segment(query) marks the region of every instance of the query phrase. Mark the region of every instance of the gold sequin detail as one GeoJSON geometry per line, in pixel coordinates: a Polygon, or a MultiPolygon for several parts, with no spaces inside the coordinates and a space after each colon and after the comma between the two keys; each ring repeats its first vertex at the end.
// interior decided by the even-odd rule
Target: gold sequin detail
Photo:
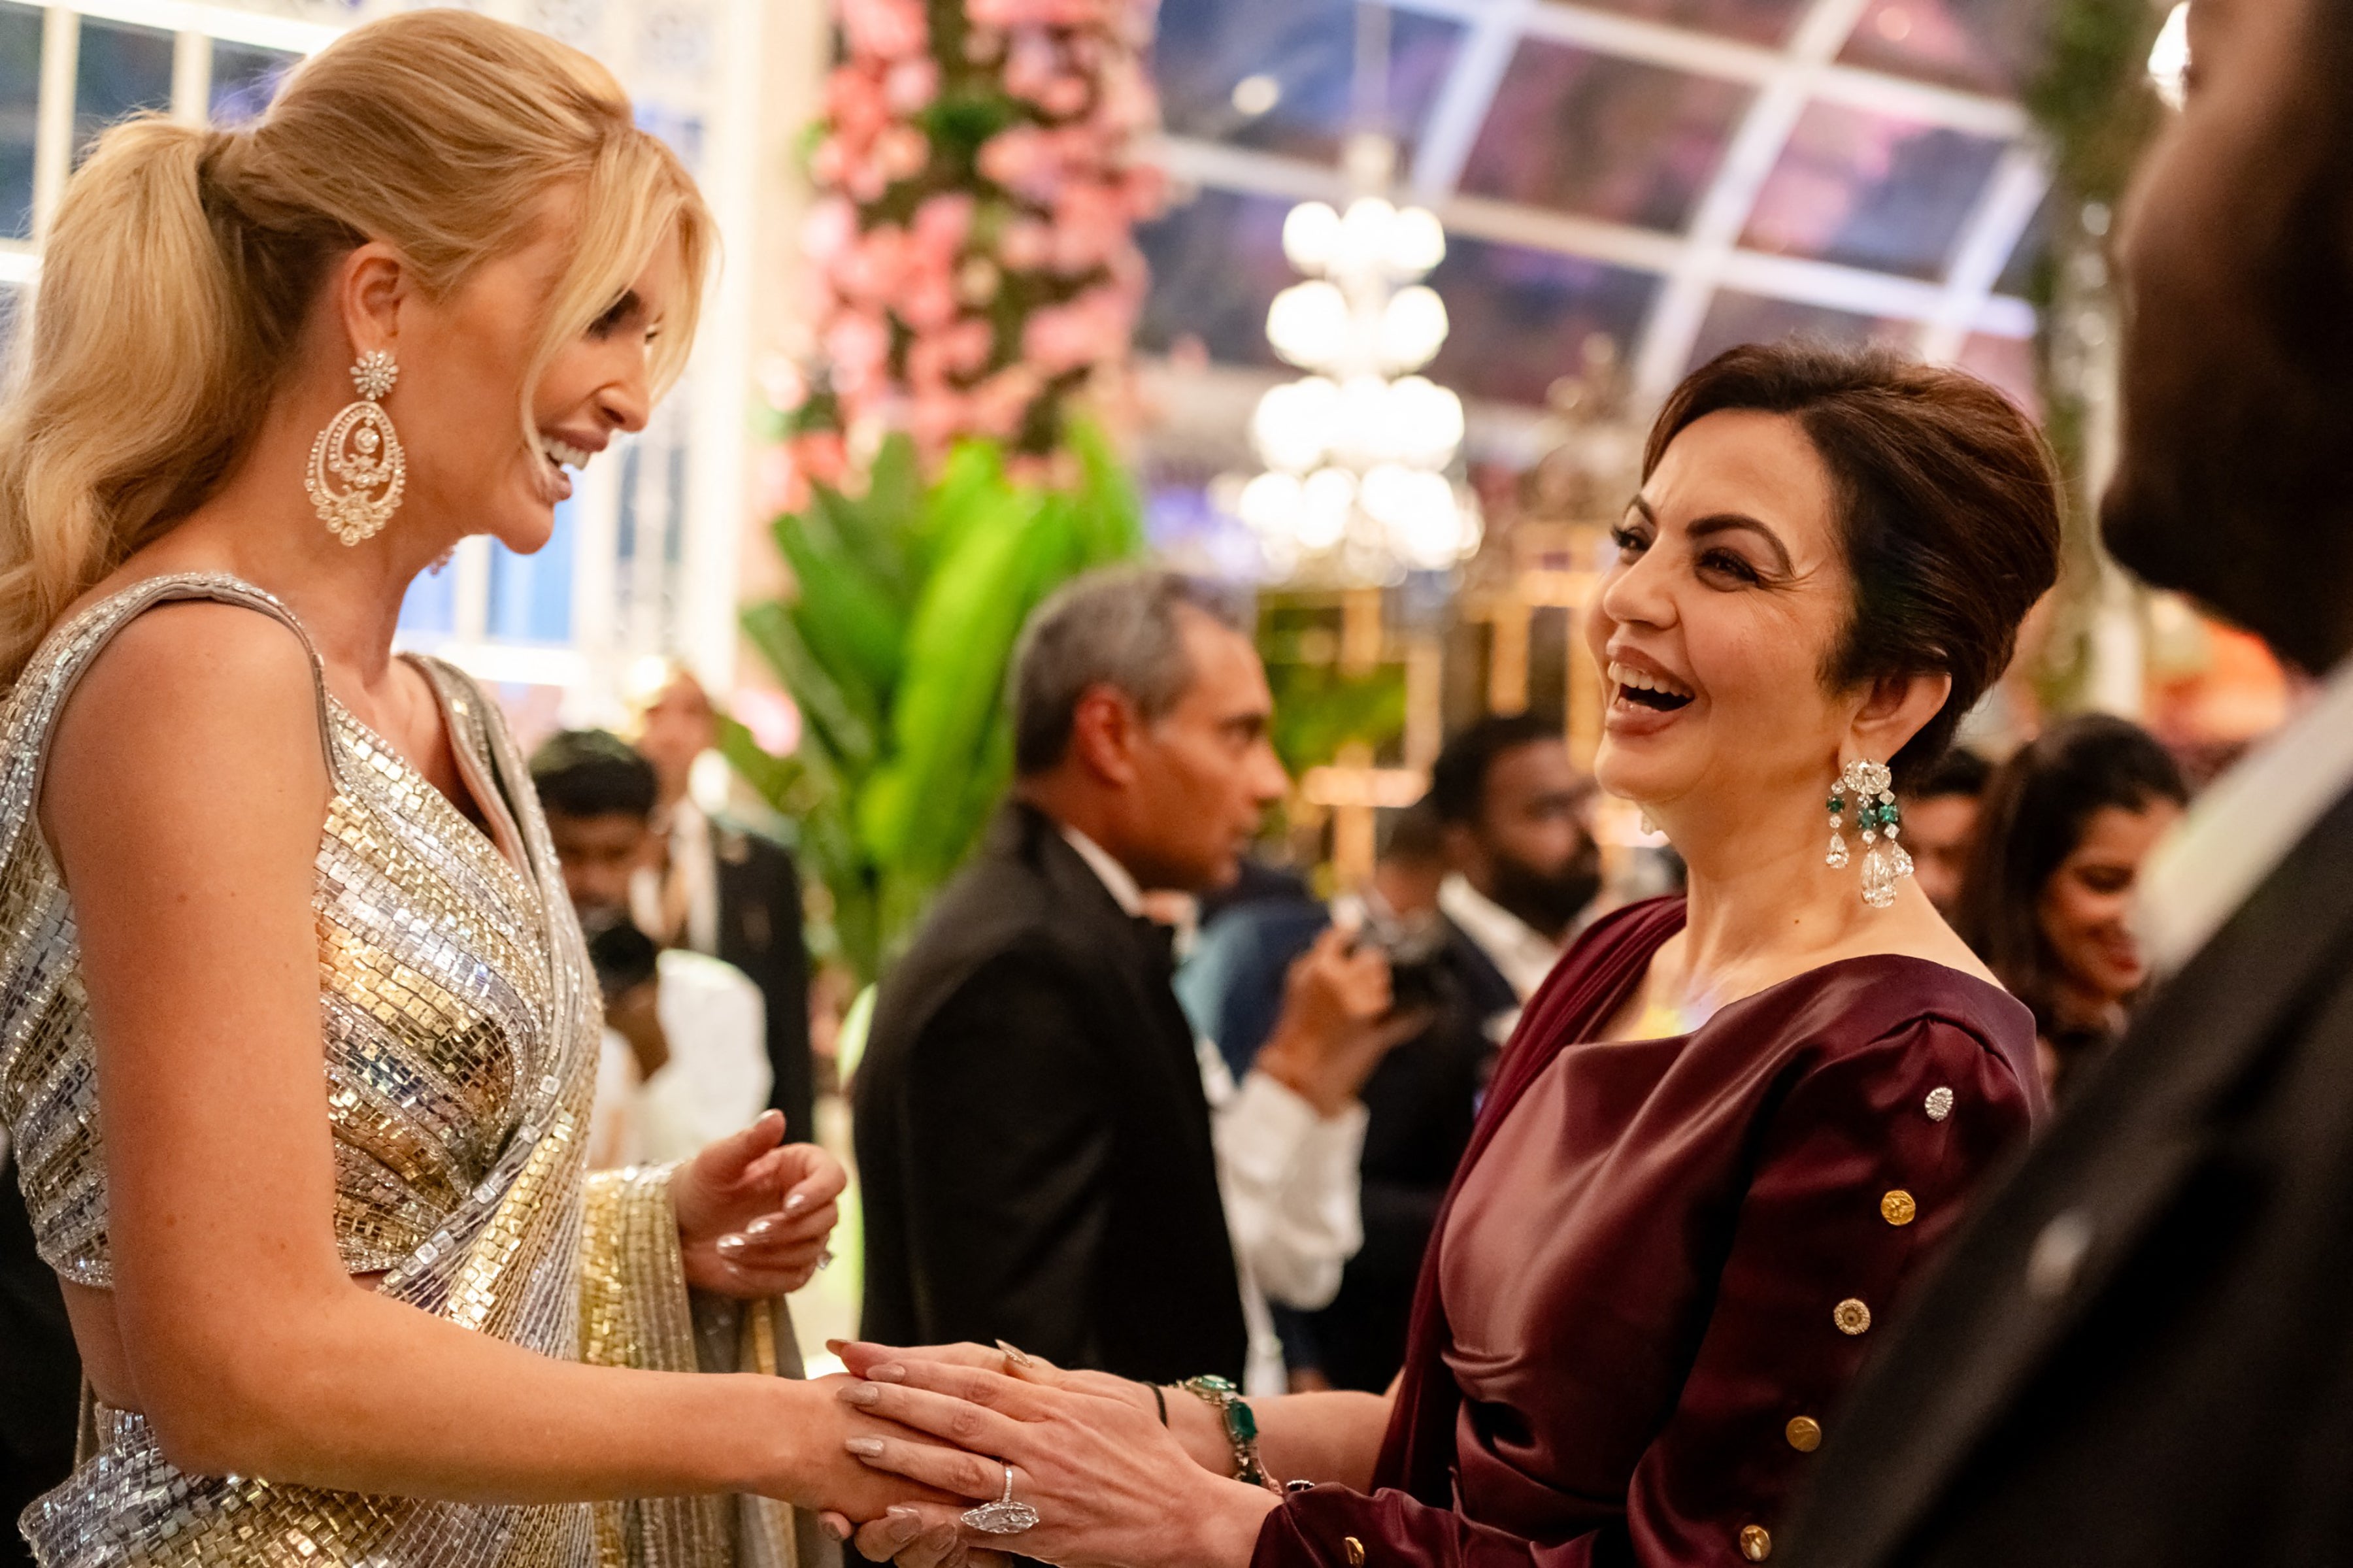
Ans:
{"type": "MultiPolygon", "coordinates": [[[[419,660],[449,717],[453,747],[524,853],[521,868],[321,686],[320,712],[333,791],[314,867],[324,1079],[336,1164],[333,1234],[348,1269],[385,1272],[381,1293],[496,1338],[563,1359],[581,1354],[583,1146],[601,1026],[596,990],[521,754],[471,680],[446,665],[419,660]]],[[[377,1498],[180,1473],[166,1462],[142,1416],[109,1412],[100,1453],[26,1512],[22,1523],[47,1568],[434,1563],[438,1568],[586,1568],[599,1561],[599,1525],[640,1564],[712,1561],[702,1502],[504,1507],[377,1498]]],[[[48,734],[71,684],[114,632],[153,604],[201,597],[244,605],[301,628],[270,595],[232,578],[206,575],[151,579],[90,608],[50,636],[0,708],[0,1111],[13,1137],[41,1256],[69,1279],[102,1289],[112,1279],[96,1076],[71,905],[33,816],[48,734]]],[[[611,1360],[642,1365],[655,1347],[681,1342],[686,1299],[664,1172],[633,1173],[601,1215],[626,1234],[585,1238],[616,1281],[601,1309],[611,1360]]]]}
{"type": "Polygon", "coordinates": [[[1916,1215],[1917,1205],[1912,1194],[1904,1189],[1892,1189],[1883,1194],[1879,1205],[1882,1216],[1889,1226],[1900,1227],[1909,1225],[1916,1215]]]}
{"type": "Polygon", "coordinates": [[[1858,1336],[1867,1331],[1872,1325],[1872,1314],[1867,1305],[1860,1300],[1849,1298],[1838,1303],[1833,1311],[1834,1323],[1840,1331],[1850,1336],[1858,1336]]]}

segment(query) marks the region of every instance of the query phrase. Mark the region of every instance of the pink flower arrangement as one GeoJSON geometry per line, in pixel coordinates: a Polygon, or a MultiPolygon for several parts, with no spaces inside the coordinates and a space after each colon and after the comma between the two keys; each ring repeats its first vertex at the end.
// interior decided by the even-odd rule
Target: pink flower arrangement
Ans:
{"type": "Polygon", "coordinates": [[[1161,210],[1166,181],[1134,158],[1137,142],[1156,126],[1157,106],[1139,53],[1149,41],[1155,0],[834,0],[843,54],[827,83],[808,169],[820,192],[801,229],[816,287],[815,359],[787,416],[789,458],[763,488],[796,490],[866,445],[844,435],[901,426],[933,457],[961,438],[982,436],[1040,454],[1053,448],[1070,399],[1121,384],[1145,279],[1133,226],[1161,210]]]}

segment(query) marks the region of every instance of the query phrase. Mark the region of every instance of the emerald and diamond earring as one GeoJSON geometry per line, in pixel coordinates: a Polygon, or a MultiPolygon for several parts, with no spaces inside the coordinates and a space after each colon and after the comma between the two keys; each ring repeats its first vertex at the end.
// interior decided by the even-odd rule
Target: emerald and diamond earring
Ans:
{"type": "Polygon", "coordinates": [[[1824,863],[1835,869],[1848,866],[1851,855],[1842,831],[1850,795],[1856,808],[1853,825],[1864,847],[1861,892],[1866,904],[1875,909],[1887,909],[1894,900],[1898,880],[1913,873],[1913,860],[1899,842],[1900,816],[1892,788],[1892,773],[1885,764],[1859,759],[1846,763],[1827,802],[1831,839],[1824,863]]]}

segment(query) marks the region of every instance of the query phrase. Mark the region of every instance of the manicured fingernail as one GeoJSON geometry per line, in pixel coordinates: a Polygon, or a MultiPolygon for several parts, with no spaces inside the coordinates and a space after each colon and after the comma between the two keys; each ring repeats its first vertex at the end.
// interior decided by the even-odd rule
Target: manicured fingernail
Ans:
{"type": "Polygon", "coordinates": [[[783,1212],[787,1215],[798,1213],[807,1205],[807,1199],[805,1194],[796,1191],[786,1197],[783,1205],[783,1212]]]}
{"type": "Polygon", "coordinates": [[[920,1523],[922,1516],[919,1510],[911,1505],[902,1504],[890,1507],[886,1511],[887,1516],[897,1521],[920,1523]]]}
{"type": "Polygon", "coordinates": [[[873,1437],[855,1437],[845,1440],[844,1447],[847,1451],[862,1458],[878,1458],[884,1450],[884,1440],[873,1437]]]}
{"type": "Polygon", "coordinates": [[[897,1384],[904,1382],[907,1369],[900,1363],[885,1363],[870,1368],[866,1373],[868,1382],[884,1384],[897,1384]]]}
{"type": "Polygon", "coordinates": [[[749,1223],[744,1228],[744,1235],[751,1237],[764,1237],[782,1227],[783,1220],[776,1215],[762,1215],[749,1223]]]}
{"type": "Polygon", "coordinates": [[[721,1253],[731,1257],[744,1251],[749,1244],[748,1237],[744,1235],[732,1233],[720,1237],[714,1245],[721,1253]]]}
{"type": "Polygon", "coordinates": [[[838,1395],[843,1402],[860,1406],[872,1405],[880,1400],[881,1390],[867,1383],[855,1383],[843,1385],[838,1395]]]}
{"type": "Polygon", "coordinates": [[[849,1542],[852,1533],[851,1527],[844,1521],[830,1516],[821,1520],[821,1526],[828,1535],[839,1542],[849,1542]]]}
{"type": "Polygon", "coordinates": [[[1025,1367],[1034,1364],[1031,1357],[1000,1337],[995,1342],[997,1348],[1006,1354],[1014,1365],[1025,1367]]]}

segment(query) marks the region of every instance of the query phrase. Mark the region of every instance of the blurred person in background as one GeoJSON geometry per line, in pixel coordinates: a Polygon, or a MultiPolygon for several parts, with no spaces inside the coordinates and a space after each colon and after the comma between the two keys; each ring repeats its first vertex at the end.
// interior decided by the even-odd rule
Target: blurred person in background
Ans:
{"type": "Polygon", "coordinates": [[[2129,721],[2096,712],[2062,721],[2016,753],[1995,773],[1985,795],[1979,833],[1962,891],[1956,930],[2037,1017],[2039,1067],[2054,1098],[2119,1037],[2149,972],[2129,920],[2144,859],[2181,817],[2189,792],[2174,758],[2154,737],[2129,721]]]}
{"type": "Polygon", "coordinates": [[[2353,8],[2342,0],[2191,0],[2186,100],[2145,163],[2110,246],[2122,274],[2121,446],[2100,513],[2115,557],[2152,584],[2187,593],[2322,683],[2306,708],[2204,791],[2145,869],[2136,926],[2156,985],[2117,1046],[1979,1213],[1831,1436],[1811,1509],[1785,1561],[1805,1568],[2039,1568],[2128,1563],[2146,1568],[2297,1568],[2345,1560],[2353,1522],[2353,1280],[2346,1238],[2353,1181],[2353,8]]]}
{"type": "Polygon", "coordinates": [[[1339,1292],[1328,1307],[1305,1316],[1294,1336],[1301,1386],[1383,1391],[1404,1365],[1416,1279],[1449,1185],[1468,1146],[1486,1079],[1525,1000],[1549,973],[1567,938],[1590,917],[1600,888],[1599,855],[1583,816],[1593,784],[1573,768],[1561,731],[1532,714],[1483,717],[1451,738],[1433,763],[1429,796],[1397,824],[1377,868],[1366,931],[1387,947],[1401,980],[1433,1013],[1430,1026],[1384,1058],[1361,1092],[1369,1113],[1361,1173],[1365,1243],[1345,1269],[1339,1292]],[[1430,891],[1431,839],[1442,864],[1430,910],[1398,910],[1388,894],[1409,905],[1430,891]]]}
{"type": "Polygon", "coordinates": [[[705,689],[690,671],[668,661],[638,715],[638,749],[653,768],[658,785],[649,863],[636,871],[628,902],[636,925],[664,947],[688,949],[731,964],[757,985],[763,1001],[764,1044],[771,1078],[768,1104],[785,1112],[789,1137],[815,1140],[809,967],[803,934],[802,887],[795,859],[784,844],[743,824],[707,814],[691,794],[695,762],[718,745],[718,718],[705,689]]]}
{"type": "Polygon", "coordinates": [[[39,1258],[8,1135],[0,1128],[0,1563],[29,1567],[34,1562],[26,1541],[13,1521],[36,1497],[66,1479],[73,1468],[79,1423],[80,1364],[57,1274],[39,1258]]]}
{"type": "Polygon", "coordinates": [[[646,758],[608,731],[559,731],[533,752],[529,765],[569,895],[582,925],[605,998],[607,1035],[600,1065],[598,1113],[604,1148],[593,1151],[591,1162],[617,1165],[672,1161],[755,1120],[767,1105],[770,1086],[759,990],[741,972],[719,960],[681,948],[659,949],[629,921],[631,879],[655,851],[656,773],[646,758]]]}
{"type": "Polygon", "coordinates": [[[915,1342],[1004,1339],[1071,1365],[1166,1379],[1198,1372],[1280,1389],[1283,1373],[1267,1298],[1310,1307],[1328,1300],[1359,1237],[1355,1179],[1366,1117],[1355,1093],[1383,1052],[1418,1022],[1391,1016],[1388,969],[1379,952],[1325,936],[1290,969],[1281,1016],[1250,1071],[1236,1075],[1198,1036],[1171,988],[1173,932],[1145,911],[1146,891],[1200,892],[1229,882],[1265,812],[1288,784],[1267,738],[1271,697],[1240,612],[1217,590],[1168,572],[1118,570],[1071,584],[1033,615],[1014,658],[1016,781],[982,851],[937,901],[912,947],[884,979],[852,1096],[866,1215],[864,1332],[915,1342]]]}
{"type": "MultiPolygon", "coordinates": [[[[1450,742],[1434,763],[1428,801],[1443,831],[1451,871],[1440,888],[1440,908],[1509,989],[1510,1000],[1499,1000],[1490,1027],[1496,1044],[1508,1036],[1518,1007],[1544,983],[1569,937],[1592,917],[1601,884],[1599,853],[1583,816],[1592,782],[1577,775],[1557,726],[1525,713],[1481,719],[1450,742]]],[[[1492,983],[1482,993],[1504,997],[1492,983]]]]}
{"type": "Polygon", "coordinates": [[[1961,889],[1979,822],[1981,800],[1994,769],[1981,754],[1958,745],[1900,798],[1904,840],[1914,860],[1915,883],[1950,923],[1957,920],[1961,889]]]}
{"type": "Polygon", "coordinates": [[[1335,1298],[1320,1310],[1277,1312],[1291,1388],[1381,1389],[1401,1365],[1414,1279],[1436,1210],[1471,1135],[1478,1098],[1495,1053],[1487,1021],[1516,1008],[1517,999],[1483,952],[1439,911],[1439,889],[1449,869],[1444,830],[1426,802],[1391,818],[1366,891],[1335,900],[1331,910],[1314,902],[1261,903],[1229,910],[1212,925],[1177,977],[1177,989],[1201,1033],[1216,1043],[1235,1073],[1248,1072],[1282,1005],[1287,969],[1335,923],[1355,942],[1377,947],[1391,963],[1396,1000],[1428,1012],[1428,1025],[1383,1057],[1357,1093],[1367,1111],[1359,1170],[1363,1243],[1345,1265],[1335,1298]]]}

